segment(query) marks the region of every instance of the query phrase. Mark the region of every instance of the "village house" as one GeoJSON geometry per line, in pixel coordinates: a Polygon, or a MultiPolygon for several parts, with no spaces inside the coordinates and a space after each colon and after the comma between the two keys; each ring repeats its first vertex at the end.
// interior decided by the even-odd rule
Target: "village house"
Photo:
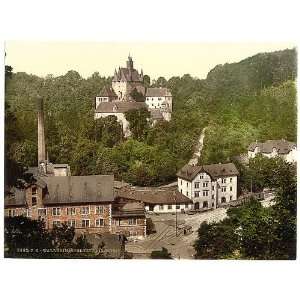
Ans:
{"type": "Polygon", "coordinates": [[[296,144],[292,142],[287,141],[283,139],[279,140],[268,140],[264,142],[259,142],[251,143],[248,148],[248,158],[254,158],[257,154],[261,154],[266,157],[269,158],[273,158],[278,156],[290,163],[295,163],[297,159],[297,155],[296,144]]]}
{"type": "Polygon", "coordinates": [[[127,202],[132,201],[138,201],[144,204],[146,212],[163,213],[187,212],[193,208],[193,203],[191,199],[180,193],[176,190],[168,189],[154,188],[130,187],[126,187],[119,190],[117,195],[118,199],[122,199],[122,200],[127,202]]]}
{"type": "Polygon", "coordinates": [[[171,121],[172,105],[172,93],[166,88],[146,88],[144,82],[143,75],[143,71],[139,72],[134,68],[132,59],[129,55],[126,68],[119,67],[118,71],[115,69],[111,87],[104,86],[100,93],[95,98],[95,112],[94,117],[95,119],[102,118],[112,115],[117,117],[117,121],[122,125],[123,132],[126,138],[130,135],[129,124],[125,116],[125,112],[132,110],[136,110],[144,108],[150,111],[150,119],[149,121],[152,125],[161,120],[171,121]]]}
{"type": "Polygon", "coordinates": [[[237,185],[239,172],[233,163],[228,163],[224,164],[216,164],[199,166],[186,164],[177,174],[178,178],[178,190],[179,192],[192,200],[194,205],[194,209],[210,209],[218,207],[221,204],[237,200],[237,185]]]}

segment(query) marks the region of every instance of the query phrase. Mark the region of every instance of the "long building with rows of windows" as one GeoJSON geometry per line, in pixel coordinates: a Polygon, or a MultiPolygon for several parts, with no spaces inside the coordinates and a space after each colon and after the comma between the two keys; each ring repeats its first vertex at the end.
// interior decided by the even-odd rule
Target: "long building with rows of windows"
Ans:
{"type": "Polygon", "coordinates": [[[37,220],[43,220],[46,228],[50,230],[54,227],[64,224],[74,228],[76,233],[106,233],[123,234],[128,237],[141,238],[146,235],[146,221],[143,203],[132,203],[128,206],[118,202],[114,194],[114,177],[111,175],[92,175],[90,176],[38,176],[33,183],[27,184],[24,189],[20,189],[14,188],[5,198],[5,216],[12,216],[22,215],[37,220]]]}
{"type": "Polygon", "coordinates": [[[177,173],[178,179],[178,191],[192,200],[194,204],[194,209],[206,209],[215,208],[222,204],[237,200],[237,186],[239,173],[236,167],[233,163],[229,163],[225,164],[216,164],[199,166],[193,165],[186,165],[177,173]]]}

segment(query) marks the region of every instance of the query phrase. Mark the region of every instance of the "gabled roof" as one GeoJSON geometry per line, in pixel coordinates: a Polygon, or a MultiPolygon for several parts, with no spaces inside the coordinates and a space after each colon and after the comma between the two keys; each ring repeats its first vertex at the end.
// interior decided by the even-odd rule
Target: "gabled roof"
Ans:
{"type": "Polygon", "coordinates": [[[21,206],[26,206],[26,190],[24,189],[12,188],[10,192],[4,197],[4,203],[5,207],[14,206],[20,207],[21,206]]]}
{"type": "Polygon", "coordinates": [[[215,164],[198,166],[186,165],[181,169],[177,172],[177,176],[186,180],[191,181],[201,172],[203,172],[207,173],[211,176],[213,180],[217,179],[218,177],[231,176],[236,176],[240,175],[236,167],[233,163],[228,163],[224,164],[215,164]]]}
{"type": "Polygon", "coordinates": [[[161,88],[147,88],[146,95],[146,97],[159,97],[172,96],[172,95],[168,88],[163,88],[159,87],[161,88]]]}
{"type": "Polygon", "coordinates": [[[143,77],[141,73],[141,76],[135,68],[131,69],[131,70],[127,68],[119,68],[117,73],[116,71],[113,78],[114,83],[115,82],[117,81],[134,82],[141,82],[143,81],[143,77]]]}
{"type": "Polygon", "coordinates": [[[112,214],[113,217],[121,217],[140,216],[145,216],[144,205],[144,203],[138,202],[126,202],[128,203],[123,203],[118,205],[114,205],[113,207],[112,214]]]}
{"type": "Polygon", "coordinates": [[[117,96],[113,89],[112,88],[105,85],[101,91],[99,95],[100,97],[104,97],[117,98],[117,96]]]}
{"type": "Polygon", "coordinates": [[[174,191],[169,189],[155,188],[142,188],[132,187],[130,188],[126,188],[120,189],[117,193],[116,197],[132,200],[144,202],[146,204],[176,204],[174,203],[181,204],[191,204],[193,201],[177,191],[178,190],[174,191]]]}
{"type": "Polygon", "coordinates": [[[44,200],[44,205],[59,204],[91,203],[104,202],[110,202],[114,200],[113,175],[91,175],[89,176],[63,176],[43,177],[43,181],[45,181],[47,185],[47,193],[44,200]]]}
{"type": "Polygon", "coordinates": [[[125,112],[130,110],[135,109],[147,108],[147,106],[144,102],[126,101],[115,101],[113,102],[103,102],[99,104],[95,111],[97,113],[125,113],[125,112]]]}
{"type": "Polygon", "coordinates": [[[258,152],[265,153],[270,153],[274,150],[272,149],[275,148],[279,154],[288,154],[296,145],[295,143],[287,141],[283,139],[281,140],[268,140],[264,142],[259,142],[251,143],[248,148],[249,151],[254,151],[257,146],[258,148],[258,152]]]}

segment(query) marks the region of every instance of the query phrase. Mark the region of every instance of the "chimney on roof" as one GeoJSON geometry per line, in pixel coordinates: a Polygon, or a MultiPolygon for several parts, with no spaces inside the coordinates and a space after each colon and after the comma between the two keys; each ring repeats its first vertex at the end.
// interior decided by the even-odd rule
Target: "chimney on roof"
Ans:
{"type": "Polygon", "coordinates": [[[38,121],[38,164],[39,166],[41,162],[45,162],[46,160],[46,151],[45,136],[44,119],[44,115],[43,100],[42,98],[38,96],[37,101],[38,121]]]}

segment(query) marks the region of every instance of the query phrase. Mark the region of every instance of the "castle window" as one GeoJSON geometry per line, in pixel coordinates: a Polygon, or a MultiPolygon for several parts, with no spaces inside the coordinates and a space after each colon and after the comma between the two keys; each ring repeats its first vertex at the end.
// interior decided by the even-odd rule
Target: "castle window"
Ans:
{"type": "Polygon", "coordinates": [[[37,198],[36,197],[32,197],[32,206],[36,206],[37,204],[37,198]]]}
{"type": "Polygon", "coordinates": [[[38,211],[38,216],[46,216],[47,212],[46,208],[39,208],[38,211]]]}
{"type": "Polygon", "coordinates": [[[75,224],[76,224],[74,219],[70,220],[67,221],[67,226],[70,227],[74,227],[75,229],[75,224]]]}
{"type": "Polygon", "coordinates": [[[36,195],[37,193],[37,188],[36,187],[32,187],[32,195],[36,195]]]}
{"type": "Polygon", "coordinates": [[[128,219],[128,224],[131,225],[136,225],[137,224],[137,220],[133,218],[132,219],[128,219]]]}
{"type": "Polygon", "coordinates": [[[52,210],[52,215],[55,216],[60,216],[61,214],[61,212],[60,207],[53,207],[52,210]]]}
{"type": "Polygon", "coordinates": [[[96,210],[95,213],[98,214],[103,214],[104,210],[104,207],[102,206],[96,206],[96,210]]]}
{"type": "Polygon", "coordinates": [[[61,222],[59,221],[53,221],[53,227],[60,227],[61,226],[61,222]]]}
{"type": "Polygon", "coordinates": [[[81,207],[81,214],[84,215],[88,215],[90,213],[89,206],[83,206],[85,207],[81,207]]]}
{"type": "Polygon", "coordinates": [[[99,227],[104,226],[104,219],[97,219],[96,222],[96,227],[99,227]]]}
{"type": "Polygon", "coordinates": [[[85,228],[90,227],[90,220],[88,219],[83,219],[82,222],[82,227],[85,228]]]}
{"type": "Polygon", "coordinates": [[[76,213],[76,208],[74,207],[67,207],[67,215],[75,215],[76,213]]]}

